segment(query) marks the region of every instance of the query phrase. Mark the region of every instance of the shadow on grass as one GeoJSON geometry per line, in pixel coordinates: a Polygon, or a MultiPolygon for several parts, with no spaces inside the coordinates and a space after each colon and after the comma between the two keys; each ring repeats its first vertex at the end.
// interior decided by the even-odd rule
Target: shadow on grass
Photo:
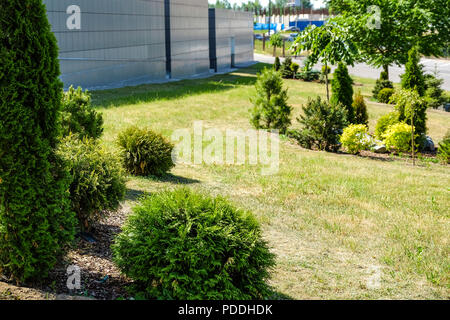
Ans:
{"type": "Polygon", "coordinates": [[[148,193],[144,192],[140,190],[131,189],[127,189],[126,196],[125,194],[125,199],[126,201],[130,201],[134,202],[138,200],[148,193]]]}
{"type": "Polygon", "coordinates": [[[293,300],[295,299],[287,295],[277,291],[274,291],[270,297],[269,296],[269,300],[293,300]]]}
{"type": "Polygon", "coordinates": [[[163,176],[159,177],[154,176],[148,177],[152,180],[160,182],[165,182],[180,185],[184,185],[200,183],[200,181],[199,180],[182,177],[168,173],[163,176]]]}
{"type": "Polygon", "coordinates": [[[92,104],[96,107],[116,107],[141,103],[147,103],[162,100],[168,100],[177,99],[189,96],[225,91],[233,89],[238,85],[254,85],[256,81],[256,74],[266,67],[271,66],[267,64],[259,63],[247,68],[243,68],[227,74],[217,75],[209,78],[199,79],[184,80],[159,84],[148,84],[131,87],[127,87],[116,89],[92,91],[92,104]]]}

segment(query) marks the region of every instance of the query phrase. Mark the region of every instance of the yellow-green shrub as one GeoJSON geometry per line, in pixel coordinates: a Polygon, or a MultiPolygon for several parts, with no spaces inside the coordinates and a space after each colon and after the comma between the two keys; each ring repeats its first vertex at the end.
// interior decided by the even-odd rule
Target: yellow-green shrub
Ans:
{"type": "Polygon", "coordinates": [[[406,152],[411,150],[411,132],[412,130],[411,126],[405,123],[398,123],[388,127],[388,128],[383,136],[385,145],[388,150],[394,150],[400,152],[406,152]]]}
{"type": "Polygon", "coordinates": [[[377,122],[375,130],[375,135],[377,139],[382,140],[383,140],[383,136],[388,128],[389,127],[395,124],[400,122],[399,117],[399,113],[394,111],[387,114],[379,118],[378,122],[377,122]]]}
{"type": "Polygon", "coordinates": [[[362,124],[352,124],[344,129],[340,141],[342,145],[349,153],[356,154],[363,150],[368,150],[373,143],[371,138],[368,133],[368,127],[362,124]]]}

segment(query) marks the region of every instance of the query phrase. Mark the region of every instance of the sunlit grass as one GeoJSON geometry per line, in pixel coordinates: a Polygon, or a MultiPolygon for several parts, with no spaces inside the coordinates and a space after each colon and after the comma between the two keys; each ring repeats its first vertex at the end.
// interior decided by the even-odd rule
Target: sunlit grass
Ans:
{"type": "MultiPolygon", "coordinates": [[[[180,165],[173,169],[171,178],[159,180],[152,178],[129,178],[128,187],[132,190],[151,192],[186,184],[193,188],[227,196],[236,204],[253,212],[262,224],[265,237],[277,255],[278,263],[271,282],[278,292],[296,298],[366,299],[389,298],[449,299],[450,167],[434,164],[421,164],[414,168],[408,160],[397,159],[375,160],[354,156],[305,150],[283,138],[280,148],[280,171],[273,176],[261,176],[260,166],[180,165]],[[370,279],[375,276],[373,270],[380,270],[379,286],[370,286],[370,279]]],[[[115,149],[114,140],[120,131],[131,125],[148,126],[168,136],[177,128],[192,128],[193,121],[204,120],[205,126],[223,129],[251,129],[249,121],[250,96],[254,93],[255,74],[264,65],[258,65],[230,74],[204,79],[135,87],[93,93],[94,103],[105,117],[105,131],[103,142],[115,149]]],[[[289,92],[289,102],[294,108],[294,118],[301,113],[301,106],[309,97],[326,96],[325,85],[292,80],[284,80],[289,92]]],[[[450,126],[450,114],[432,109],[428,114],[429,134],[437,143],[450,126]]],[[[393,107],[368,101],[371,132],[379,117],[392,110],[393,107]]],[[[356,85],[369,100],[375,81],[354,77],[356,85]]],[[[294,119],[293,126],[298,126],[294,119]]]]}

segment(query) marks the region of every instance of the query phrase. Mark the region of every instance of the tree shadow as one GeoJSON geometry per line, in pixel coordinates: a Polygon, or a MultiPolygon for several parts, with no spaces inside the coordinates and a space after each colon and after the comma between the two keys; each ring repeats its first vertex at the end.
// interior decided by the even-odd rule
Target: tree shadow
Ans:
{"type": "Polygon", "coordinates": [[[294,298],[290,297],[291,296],[285,294],[278,291],[273,291],[272,295],[269,298],[269,300],[294,300],[294,298]]]}
{"type": "Polygon", "coordinates": [[[127,189],[127,191],[125,197],[125,201],[130,201],[134,202],[138,200],[148,193],[140,190],[131,189],[127,189]]]}
{"type": "Polygon", "coordinates": [[[164,175],[159,177],[157,176],[151,176],[147,177],[148,179],[159,182],[169,183],[179,185],[184,185],[195,184],[200,183],[200,181],[196,179],[192,179],[175,175],[170,173],[168,173],[164,175]]]}
{"type": "Polygon", "coordinates": [[[238,85],[254,85],[256,81],[256,74],[269,64],[258,63],[249,67],[240,69],[230,73],[217,75],[208,78],[183,80],[165,83],[147,84],[137,86],[114,89],[91,91],[93,107],[116,107],[133,104],[142,103],[147,103],[162,100],[169,100],[207,93],[221,92],[233,89],[238,85]]]}

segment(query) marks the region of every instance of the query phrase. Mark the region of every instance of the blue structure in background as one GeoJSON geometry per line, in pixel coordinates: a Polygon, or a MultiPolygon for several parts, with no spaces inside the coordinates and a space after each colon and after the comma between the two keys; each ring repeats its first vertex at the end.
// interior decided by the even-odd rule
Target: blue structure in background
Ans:
{"type": "MultiPolygon", "coordinates": [[[[323,25],[324,25],[325,21],[307,21],[301,20],[303,21],[295,21],[289,22],[289,27],[294,27],[292,26],[298,27],[302,32],[307,26],[311,25],[315,25],[319,27],[323,25]]],[[[254,23],[254,30],[268,30],[269,28],[269,24],[258,23],[254,23]]],[[[277,26],[280,24],[273,23],[271,24],[270,25],[270,29],[273,30],[277,30],[277,26]]],[[[281,24],[281,30],[285,30],[285,24],[281,24]]]]}
{"type": "Polygon", "coordinates": [[[310,25],[315,25],[318,27],[323,26],[325,22],[326,21],[292,21],[294,22],[290,22],[289,25],[290,27],[294,26],[299,28],[302,31],[308,27],[310,25]]]}
{"type": "MultiPolygon", "coordinates": [[[[254,30],[268,30],[269,28],[269,24],[257,23],[255,24],[254,25],[254,30]]],[[[275,23],[271,23],[270,25],[270,29],[272,30],[276,30],[278,25],[278,24],[275,23]]],[[[284,30],[285,26],[283,23],[281,26],[281,30],[284,30]]]]}

